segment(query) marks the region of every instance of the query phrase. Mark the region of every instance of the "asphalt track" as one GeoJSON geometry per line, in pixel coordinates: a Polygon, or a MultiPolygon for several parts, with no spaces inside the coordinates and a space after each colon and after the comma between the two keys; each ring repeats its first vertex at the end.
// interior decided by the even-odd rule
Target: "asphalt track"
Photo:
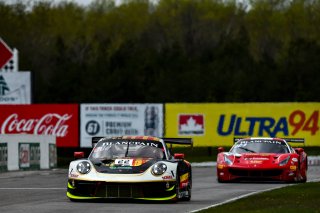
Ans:
{"type": "MultiPolygon", "coordinates": [[[[40,213],[55,212],[59,213],[106,212],[154,213],[161,212],[195,212],[199,210],[225,202],[256,193],[274,188],[282,187],[289,184],[277,183],[217,183],[215,175],[215,167],[193,167],[193,183],[192,198],[190,202],[166,203],[151,203],[127,201],[123,202],[116,201],[98,202],[71,202],[66,196],[67,170],[61,169],[46,171],[14,172],[0,173],[0,212],[3,213],[40,213]]],[[[308,177],[309,181],[320,180],[320,166],[310,166],[308,172],[308,177]]]]}

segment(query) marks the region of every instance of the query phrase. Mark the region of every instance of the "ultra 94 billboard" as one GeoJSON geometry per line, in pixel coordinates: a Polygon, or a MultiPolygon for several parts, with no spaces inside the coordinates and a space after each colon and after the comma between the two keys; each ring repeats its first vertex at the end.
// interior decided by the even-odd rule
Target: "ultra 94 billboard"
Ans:
{"type": "Polygon", "coordinates": [[[31,105],[0,105],[0,134],[24,134],[47,135],[52,135],[56,136],[57,147],[79,147],[79,120],[78,118],[79,112],[77,104],[33,104],[31,105]]]}

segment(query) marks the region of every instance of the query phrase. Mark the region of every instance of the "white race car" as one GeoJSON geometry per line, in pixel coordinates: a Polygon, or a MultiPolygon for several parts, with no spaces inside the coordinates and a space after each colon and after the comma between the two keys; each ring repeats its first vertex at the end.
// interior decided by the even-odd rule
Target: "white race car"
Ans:
{"type": "MultiPolygon", "coordinates": [[[[191,165],[188,161],[184,160],[184,154],[179,153],[172,155],[166,144],[177,144],[192,145],[192,139],[186,138],[159,138],[147,136],[123,136],[111,138],[97,137],[92,138],[93,148],[88,158],[75,160],[70,163],[68,175],[67,197],[73,201],[83,199],[123,198],[159,201],[174,200],[185,200],[189,201],[191,198],[192,178],[191,165]]],[[[83,152],[75,152],[75,158],[84,157],[83,152]]]]}

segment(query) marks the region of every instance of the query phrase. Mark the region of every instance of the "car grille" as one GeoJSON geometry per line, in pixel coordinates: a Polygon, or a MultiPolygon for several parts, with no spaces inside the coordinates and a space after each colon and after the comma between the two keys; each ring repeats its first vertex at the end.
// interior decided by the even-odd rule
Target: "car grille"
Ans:
{"type": "MultiPolygon", "coordinates": [[[[136,183],[118,183],[102,182],[80,181],[75,181],[75,189],[74,193],[78,195],[87,196],[109,198],[135,198],[158,197],[165,197],[170,195],[176,191],[167,191],[167,182],[136,183]]],[[[169,187],[172,187],[176,182],[169,182],[169,187]]]]}
{"type": "Polygon", "coordinates": [[[245,177],[269,177],[278,176],[282,174],[283,170],[276,169],[270,170],[252,170],[240,169],[236,169],[230,168],[229,171],[232,175],[236,176],[245,177]]]}

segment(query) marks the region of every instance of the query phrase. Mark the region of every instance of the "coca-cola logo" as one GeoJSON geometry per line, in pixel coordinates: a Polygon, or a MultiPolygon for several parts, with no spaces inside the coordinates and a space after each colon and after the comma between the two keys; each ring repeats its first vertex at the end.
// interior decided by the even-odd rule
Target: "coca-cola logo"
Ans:
{"type": "Polygon", "coordinates": [[[40,118],[34,119],[30,118],[30,119],[19,118],[18,114],[12,114],[5,119],[1,127],[1,134],[6,134],[21,133],[41,135],[54,135],[58,137],[65,137],[68,133],[69,125],[65,123],[73,116],[66,113],[67,114],[60,115],[56,113],[49,113],[44,115],[40,118]]]}

